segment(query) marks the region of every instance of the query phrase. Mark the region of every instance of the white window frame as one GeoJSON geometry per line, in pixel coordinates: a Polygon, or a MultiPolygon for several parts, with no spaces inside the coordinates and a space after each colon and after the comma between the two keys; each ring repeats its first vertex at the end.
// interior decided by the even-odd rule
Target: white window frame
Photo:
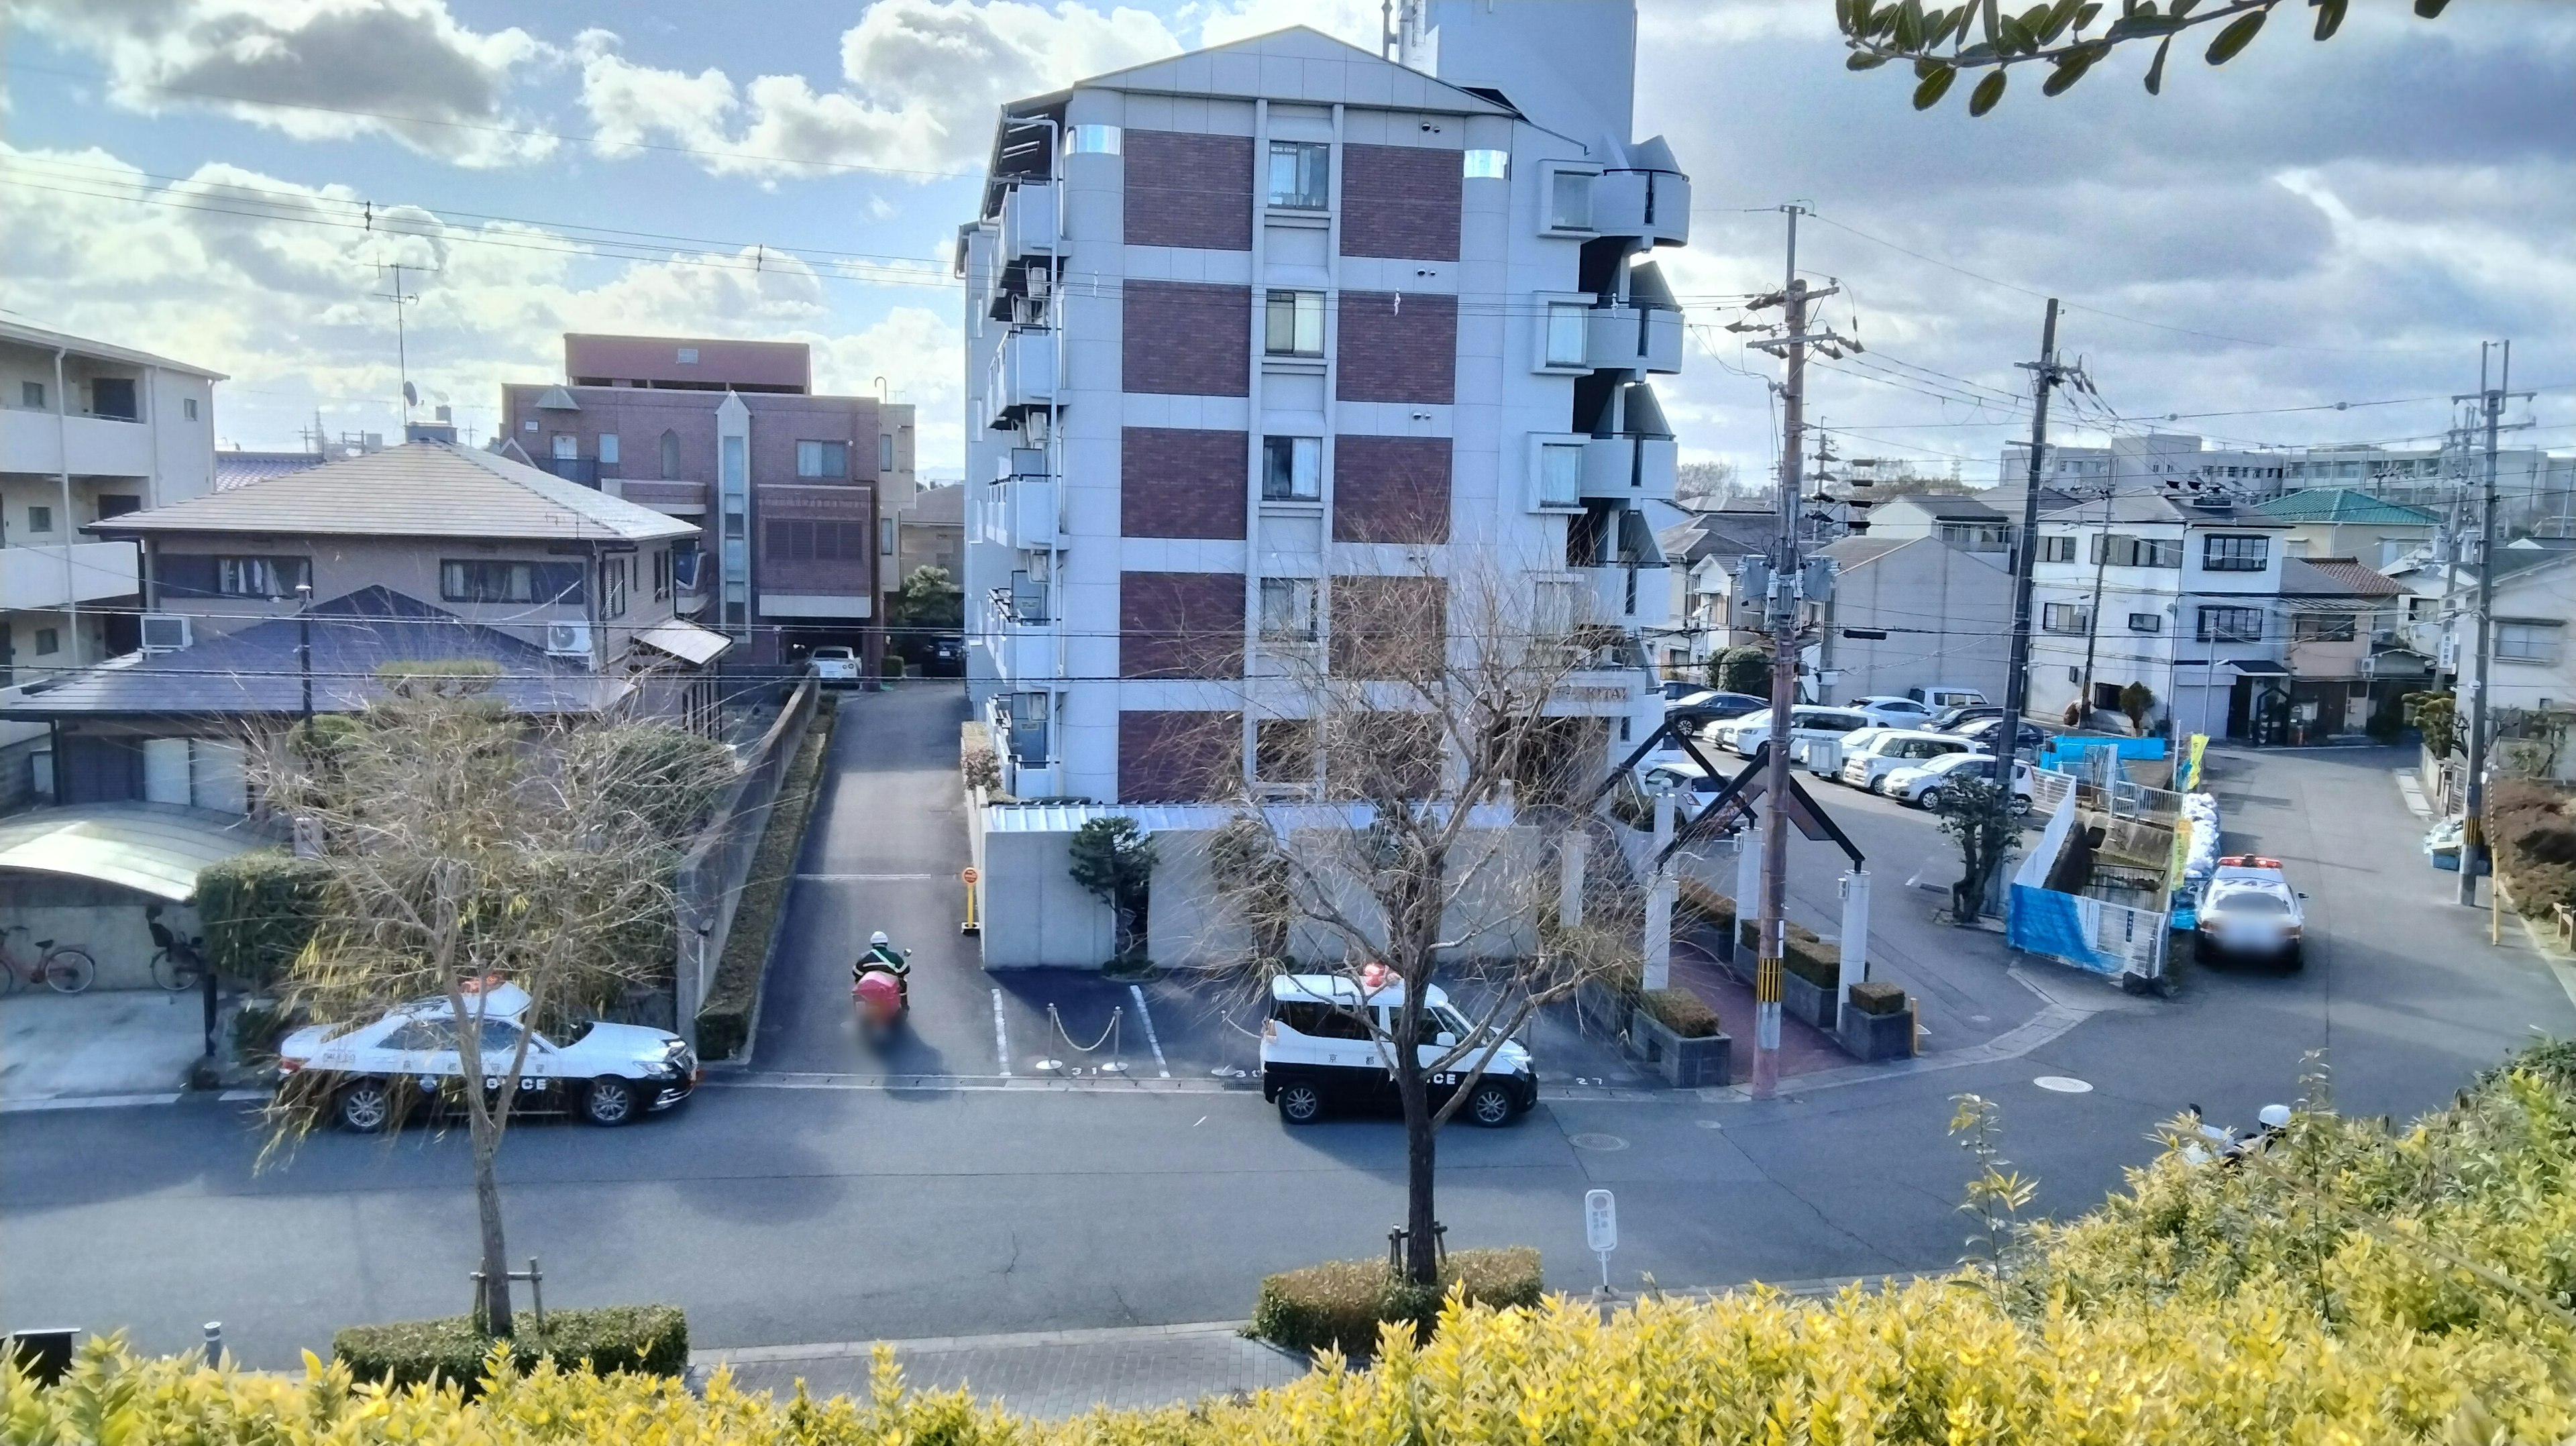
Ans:
{"type": "Polygon", "coordinates": [[[1533,299],[1540,303],[1535,312],[1533,371],[1561,375],[1580,375],[1592,370],[1587,361],[1589,348],[1588,335],[1592,298],[1582,293],[1540,293],[1533,299]],[[1569,317],[1571,322],[1574,355],[1572,360],[1559,360],[1554,346],[1561,317],[1569,317]]]}
{"type": "Polygon", "coordinates": [[[1313,214],[1329,211],[1331,200],[1332,146],[1330,142],[1275,137],[1268,142],[1263,175],[1265,205],[1270,208],[1313,214]],[[1320,155],[1319,174],[1312,178],[1317,188],[1312,194],[1302,189],[1306,159],[1320,155]],[[1290,190],[1283,193],[1277,185],[1278,169],[1284,159],[1296,174],[1290,190]]]}
{"type": "Polygon", "coordinates": [[[1320,503],[1322,438],[1286,434],[1264,434],[1262,454],[1261,497],[1264,503],[1320,503]],[[1289,443],[1290,460],[1287,495],[1273,495],[1270,486],[1270,459],[1273,443],[1289,443]]]}
{"type": "Polygon", "coordinates": [[[1573,512],[1582,510],[1581,483],[1585,447],[1592,439],[1581,434],[1531,433],[1529,439],[1528,468],[1528,510],[1535,512],[1573,512]],[[1546,476],[1549,454],[1552,448],[1563,448],[1571,454],[1572,484],[1567,496],[1553,498],[1547,495],[1546,476]]]}
{"type": "Polygon", "coordinates": [[[1600,167],[1587,164],[1551,161],[1543,163],[1538,197],[1540,230],[1543,234],[1589,237],[1599,233],[1593,222],[1593,198],[1590,182],[1596,181],[1602,172],[1600,167]],[[1581,225],[1560,223],[1557,210],[1557,195],[1560,177],[1586,177],[1584,214],[1581,225]]]}
{"type": "Polygon", "coordinates": [[[2565,625],[2556,619],[2500,618],[2496,620],[2493,650],[2496,662],[2553,667],[2561,658],[2565,625]],[[2509,639],[2520,639],[2524,646],[2509,647],[2509,639]]]}
{"type": "Polygon", "coordinates": [[[1270,643],[1308,643],[1317,639],[1319,626],[1319,580],[1311,577],[1287,576],[1259,578],[1259,611],[1257,620],[1260,637],[1270,643]]]}
{"type": "Polygon", "coordinates": [[[2152,612],[2130,612],[2128,616],[2128,629],[2132,634],[2160,634],[2162,630],[2162,615],[2152,612]]]}
{"type": "Polygon", "coordinates": [[[1323,359],[1325,352],[1326,292],[1295,288],[1267,288],[1263,298],[1263,354],[1265,358],[1315,361],[1323,359]],[[1291,319],[1289,329],[1290,350],[1272,350],[1272,304],[1287,297],[1291,319]],[[1311,327],[1312,350],[1304,347],[1311,327]]]}

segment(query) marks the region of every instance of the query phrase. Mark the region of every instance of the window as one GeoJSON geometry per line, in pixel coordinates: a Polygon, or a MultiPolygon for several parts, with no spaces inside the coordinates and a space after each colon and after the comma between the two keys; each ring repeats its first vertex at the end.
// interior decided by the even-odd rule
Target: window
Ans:
{"type": "Polygon", "coordinates": [[[668,549],[658,549],[652,554],[653,572],[653,597],[655,601],[666,601],[672,596],[674,579],[673,553],[668,549]]]}
{"type": "Polygon", "coordinates": [[[1587,319],[1590,308],[1583,303],[1549,302],[1546,311],[1545,364],[1550,367],[1583,367],[1587,352],[1587,319]]]}
{"type": "Polygon", "coordinates": [[[1366,1040],[1374,1037],[1368,1024],[1357,1012],[1344,1012],[1328,1002],[1286,1002],[1273,1004],[1274,1014],[1283,1028],[1305,1037],[1356,1040],[1366,1040]]]}
{"type": "Polygon", "coordinates": [[[1266,295],[1264,353],[1274,356],[1321,357],[1323,350],[1324,296],[1322,292],[1270,290],[1266,295]]]}
{"type": "Polygon", "coordinates": [[[1286,437],[1264,437],[1263,442],[1262,498],[1266,501],[1312,501],[1320,499],[1320,438],[1286,437]]]}
{"type": "Polygon", "coordinates": [[[627,590],[629,581],[628,560],[621,556],[603,559],[600,565],[600,597],[599,616],[604,619],[622,618],[626,610],[627,590]]]}
{"type": "Polygon", "coordinates": [[[2082,604],[2050,603],[2042,607],[2042,629],[2047,632],[2061,634],[2081,634],[2090,630],[2090,611],[2082,604]]]}
{"type": "Polygon", "coordinates": [[[1572,171],[1556,171],[1550,178],[1548,225],[1554,230],[1589,230],[1592,226],[1591,204],[1593,176],[1587,173],[1572,171]]]}
{"type": "Polygon", "coordinates": [[[539,421],[534,418],[529,418],[522,421],[522,431],[533,433],[539,431],[539,421]]]}
{"type": "Polygon", "coordinates": [[[2198,609],[2198,640],[2204,642],[2260,642],[2263,634],[2261,609],[2252,607],[2222,606],[2204,606],[2198,609]]]}
{"type": "Polygon", "coordinates": [[[239,598],[278,599],[292,596],[299,585],[309,582],[309,566],[306,559],[295,557],[255,557],[230,556],[217,558],[217,591],[219,596],[239,598]]]}
{"type": "Polygon", "coordinates": [[[199,404],[196,398],[182,398],[182,410],[184,419],[190,421],[198,420],[199,413],[199,404]]]}
{"type": "Polygon", "coordinates": [[[45,384],[39,381],[23,381],[21,389],[22,405],[27,408],[44,409],[47,405],[45,384]]]}
{"type": "Polygon", "coordinates": [[[696,365],[699,361],[699,349],[694,347],[678,347],[676,351],[676,363],[683,365],[696,365]]]}
{"type": "Polygon", "coordinates": [[[1464,178],[1469,179],[1507,179],[1509,152],[1497,149],[1469,149],[1464,152],[1464,178]]]}
{"type": "Polygon", "coordinates": [[[801,478],[845,478],[848,474],[848,443],[841,441],[799,440],[796,445],[796,459],[797,475],[801,478]]]}
{"type": "Polygon", "coordinates": [[[2001,523],[1940,523],[1939,528],[1939,541],[1965,551],[1992,552],[2008,550],[2011,526],[2001,523]]]}
{"type": "Polygon", "coordinates": [[[729,539],[741,539],[747,536],[746,518],[737,498],[724,514],[723,523],[724,536],[729,539]]]}
{"type": "Polygon", "coordinates": [[[895,439],[892,433],[880,433],[879,446],[879,472],[890,472],[895,470],[895,439]]]}
{"type": "Polygon", "coordinates": [[[1032,691],[1007,694],[1008,710],[1004,718],[1005,731],[1015,762],[1032,765],[1043,764],[1049,756],[1048,726],[1050,694],[1032,691]]]}
{"type": "Polygon", "coordinates": [[[2553,664],[2558,660],[2564,624],[2551,620],[2498,618],[2493,639],[2494,656],[2500,661],[2523,663],[2553,664]]]}
{"type": "Polygon", "coordinates": [[[34,652],[40,656],[55,654],[60,650],[60,632],[54,628],[39,628],[34,630],[34,652]]]}
{"type": "Polygon", "coordinates": [[[1581,505],[1579,497],[1585,446],[1580,442],[1551,442],[1541,444],[1537,461],[1538,505],[1542,507],[1573,507],[1581,505]]]}
{"type": "Polygon", "coordinates": [[[2178,540],[2138,537],[2115,534],[2096,534],[2093,540],[2091,561],[2109,566],[2178,567],[2180,562],[2180,546],[2178,540]]]}
{"type": "Polygon", "coordinates": [[[1099,154],[1116,155],[1121,153],[1121,128],[1114,126],[1090,124],[1069,126],[1066,141],[1066,149],[1069,154],[1099,154]]]}
{"type": "Polygon", "coordinates": [[[2261,535],[2209,534],[2204,537],[2204,570],[2216,572],[2262,572],[2267,565],[2269,538],[2261,535]]]}
{"type": "Polygon", "coordinates": [[[861,561],[866,559],[870,532],[865,522],[837,522],[771,518],[765,521],[764,558],[773,561],[861,561]]]}
{"type": "Polygon", "coordinates": [[[139,511],[143,508],[141,496],[134,494],[100,494],[96,499],[98,519],[105,520],[139,511]]]}
{"type": "Polygon", "coordinates": [[[1311,641],[1316,635],[1316,582],[1312,578],[1264,578],[1260,579],[1260,634],[1266,640],[1296,642],[1311,641]]]}
{"type": "Polygon", "coordinates": [[[2350,642],[2356,639],[2356,624],[2354,615],[2347,613],[2302,613],[2293,616],[2293,638],[2298,641],[2321,642],[2350,642]]]}
{"type": "Polygon", "coordinates": [[[1330,146],[1325,143],[1274,141],[1269,145],[1268,203],[1275,208],[1322,210],[1328,206],[1330,146]]]}
{"type": "Polygon", "coordinates": [[[880,551],[883,556],[892,557],[896,555],[898,542],[896,521],[892,518],[881,518],[880,523],[880,551]]]}
{"type": "Polygon", "coordinates": [[[2127,624],[2130,631],[2134,633],[2149,634],[2161,633],[2162,615],[2150,612],[2133,612],[2128,615],[2127,624]]]}
{"type": "Polygon", "coordinates": [[[492,604],[577,604],[583,601],[583,566],[577,562],[525,562],[444,559],[440,566],[442,599],[449,602],[492,604]]]}
{"type": "Polygon", "coordinates": [[[1261,781],[1279,783],[1305,783],[1313,781],[1315,770],[1314,727],[1309,719],[1267,719],[1258,721],[1255,728],[1255,778],[1261,781]]]}
{"type": "Polygon", "coordinates": [[[50,533],[53,529],[52,513],[49,506],[30,505],[27,510],[28,523],[27,528],[30,533],[50,533]]]}
{"type": "Polygon", "coordinates": [[[136,383],[134,379],[101,377],[91,380],[92,412],[98,416],[131,421],[139,418],[136,383]]]}
{"type": "Polygon", "coordinates": [[[613,433],[601,433],[597,439],[597,459],[603,467],[613,467],[620,463],[620,443],[617,435],[613,433]]]}
{"type": "Polygon", "coordinates": [[[666,430],[660,437],[658,446],[660,475],[663,480],[678,480],[680,475],[680,446],[675,430],[666,430]]]}
{"type": "Polygon", "coordinates": [[[2047,562],[2071,562],[2075,560],[2076,538],[2070,534],[2043,536],[2040,540],[2040,549],[2037,560],[2047,562]]]}
{"type": "Polygon", "coordinates": [[[574,460],[578,458],[578,437],[573,434],[553,434],[551,441],[551,455],[555,460],[574,460]]]}

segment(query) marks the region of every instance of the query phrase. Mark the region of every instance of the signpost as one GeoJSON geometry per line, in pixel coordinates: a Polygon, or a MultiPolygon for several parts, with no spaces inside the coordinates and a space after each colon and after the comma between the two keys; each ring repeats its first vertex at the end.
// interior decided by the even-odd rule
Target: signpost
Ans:
{"type": "Polygon", "coordinates": [[[1610,1292],[1609,1257],[1618,1244],[1615,1202],[1612,1192],[1605,1189],[1594,1189],[1587,1192],[1584,1199],[1584,1210],[1587,1245],[1599,1257],[1602,1274],[1602,1291],[1606,1295],[1610,1292]]]}
{"type": "Polygon", "coordinates": [[[970,866],[961,870],[960,877],[965,887],[965,916],[961,924],[961,934],[980,934],[980,920],[977,903],[980,872],[977,868],[970,866]]]}

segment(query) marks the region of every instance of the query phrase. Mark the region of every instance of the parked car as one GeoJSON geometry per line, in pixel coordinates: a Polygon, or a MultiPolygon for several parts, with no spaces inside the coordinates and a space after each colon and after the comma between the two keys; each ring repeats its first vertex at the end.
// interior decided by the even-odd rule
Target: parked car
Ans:
{"type": "Polygon", "coordinates": [[[1937,712],[1956,707],[1970,707],[1984,705],[1988,700],[1979,690],[1950,685],[1909,688],[1905,697],[1924,704],[1933,711],[1937,712]]]}
{"type": "MultiPolygon", "coordinates": [[[[666,1110],[687,1099],[703,1076],[694,1053],[681,1037],[655,1028],[594,1021],[551,1036],[527,1027],[529,996],[515,985],[501,984],[480,998],[481,1015],[469,1014],[462,1024],[478,1028],[487,1091],[499,1088],[499,1073],[524,1039],[527,1047],[513,1112],[569,1112],[600,1126],[619,1126],[642,1114],[666,1110]]],[[[445,996],[401,1005],[373,1022],[356,1026],[318,1025],[294,1031],[279,1044],[280,1093],[322,1106],[341,1128],[368,1134],[399,1124],[408,1107],[424,1107],[432,1113],[461,1104],[465,1080],[458,1043],[459,1020],[445,996]]]]}
{"type": "Polygon", "coordinates": [[[1871,695],[1852,699],[1846,706],[1866,713],[1873,723],[1883,726],[1920,729],[1927,726],[1936,710],[1915,699],[1885,695],[1871,695]]]}
{"type": "Polygon", "coordinates": [[[1699,690],[1680,699],[1668,701],[1666,707],[1667,721],[1680,721],[1694,726],[1729,720],[1768,709],[1770,700],[1752,695],[1716,690],[1699,690]]]}
{"type": "Polygon", "coordinates": [[[1875,735],[1857,748],[1846,748],[1837,781],[1875,793],[1881,791],[1887,775],[1895,770],[1948,754],[1963,754],[1975,751],[1965,739],[1924,730],[1890,729],[1875,735]]]}
{"type": "MultiPolygon", "coordinates": [[[[1263,1098],[1276,1104],[1285,1123],[1310,1124],[1332,1109],[1385,1110],[1399,1106],[1389,1045],[1393,1011],[1403,1006],[1404,985],[1394,979],[1364,992],[1360,982],[1339,974],[1281,975],[1272,982],[1270,1011],[1261,1036],[1263,1098]]],[[[1535,1104],[1537,1083],[1528,1049],[1512,1039],[1496,1037],[1431,1077],[1430,1090],[1435,1109],[1463,1085],[1479,1056],[1484,1069],[1461,1108],[1462,1117],[1480,1126],[1498,1127],[1512,1121],[1535,1104]]],[[[1416,1046],[1425,1065],[1439,1063],[1475,1034],[1472,1025],[1451,1005],[1443,989],[1426,988],[1422,1006],[1434,1038],[1416,1046]]]]}
{"type": "Polygon", "coordinates": [[[924,671],[927,676],[962,677],[965,671],[966,643],[962,634],[943,634],[933,639],[928,648],[924,671]]]}
{"type": "Polygon", "coordinates": [[[845,646],[822,646],[812,649],[808,656],[808,670],[822,685],[855,684],[860,680],[860,660],[852,648],[845,646]]]}
{"type": "MultiPolygon", "coordinates": [[[[1888,797],[1929,810],[1939,807],[1945,786],[1965,775],[1993,780],[1998,759],[1992,755],[1970,752],[1945,754],[1891,770],[1882,778],[1879,791],[1888,797]]],[[[2034,787],[2031,767],[2026,761],[2016,758],[2013,769],[2012,812],[2025,814],[2033,807],[2034,787]]]]}
{"type": "Polygon", "coordinates": [[[1925,726],[1935,731],[1953,731],[1969,723],[2002,716],[2004,710],[1999,706],[1973,704],[1948,707],[1936,713],[1925,726]]]}
{"type": "MultiPolygon", "coordinates": [[[[1839,738],[1871,724],[1866,715],[1851,710],[1799,704],[1791,710],[1792,738],[1819,737],[1839,738]]],[[[1772,720],[1768,711],[1749,714],[1716,727],[1711,735],[1740,756],[1749,757],[1769,738],[1772,720]]]]}
{"type": "MultiPolygon", "coordinates": [[[[2003,719],[1999,715],[1971,720],[1945,732],[1969,740],[1982,749],[1993,751],[2000,747],[2003,735],[2003,719]]],[[[2047,744],[2050,735],[2039,727],[2025,721],[2018,725],[2016,752],[2034,753],[2047,744]]]]}
{"type": "Polygon", "coordinates": [[[2303,896],[2290,888],[2280,861],[2263,856],[2235,855],[2220,858],[2196,905],[2195,956],[2204,959],[2227,957],[2270,960],[2291,971],[2303,964],[2303,896]]]}
{"type": "Polygon", "coordinates": [[[1705,683],[1686,679],[1666,679],[1660,686],[1660,692],[1668,704],[1695,693],[1710,691],[1705,683]]]}

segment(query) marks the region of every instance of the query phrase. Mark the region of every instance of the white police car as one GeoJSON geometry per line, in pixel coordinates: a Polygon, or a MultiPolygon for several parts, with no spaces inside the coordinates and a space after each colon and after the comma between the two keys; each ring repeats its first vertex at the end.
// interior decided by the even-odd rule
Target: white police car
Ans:
{"type": "MultiPolygon", "coordinates": [[[[685,1101],[703,1075],[693,1051],[677,1035],[647,1027],[595,1021],[551,1037],[525,1027],[529,996],[515,985],[501,983],[468,998],[465,1025],[477,1028],[487,1090],[496,1090],[524,1036],[526,1051],[513,1112],[574,1112],[595,1125],[614,1126],[685,1101]]],[[[459,1021],[446,997],[407,1003],[368,1025],[314,1025],[289,1034],[279,1045],[280,1095],[322,1107],[342,1127],[361,1134],[384,1130],[413,1108],[432,1110],[459,1103],[465,1082],[458,1041],[459,1021]]]]}
{"type": "Polygon", "coordinates": [[[2292,971],[2301,967],[2304,915],[2300,894],[2289,887],[2279,860],[2261,856],[2235,855],[2220,857],[2196,905],[2195,950],[2200,957],[2235,957],[2271,960],[2292,971]]]}
{"type": "MultiPolygon", "coordinates": [[[[1404,984],[1392,979],[1365,990],[1360,981],[1332,974],[1283,975],[1272,981],[1270,1011],[1260,1039],[1264,1100],[1275,1102],[1284,1121],[1295,1126],[1313,1122],[1330,1109],[1386,1111],[1400,1107],[1391,1054],[1395,1014],[1404,1001],[1404,984]]],[[[1474,1036],[1474,1028],[1435,985],[1425,991],[1423,1013],[1433,1038],[1417,1045],[1423,1065],[1434,1068],[1429,1093],[1435,1110],[1463,1086],[1471,1091],[1459,1114],[1478,1125],[1499,1128],[1535,1104],[1537,1081],[1527,1049],[1506,1038],[1462,1052],[1456,1046],[1474,1036]],[[1483,1074],[1465,1084],[1481,1058],[1483,1074]]]]}

